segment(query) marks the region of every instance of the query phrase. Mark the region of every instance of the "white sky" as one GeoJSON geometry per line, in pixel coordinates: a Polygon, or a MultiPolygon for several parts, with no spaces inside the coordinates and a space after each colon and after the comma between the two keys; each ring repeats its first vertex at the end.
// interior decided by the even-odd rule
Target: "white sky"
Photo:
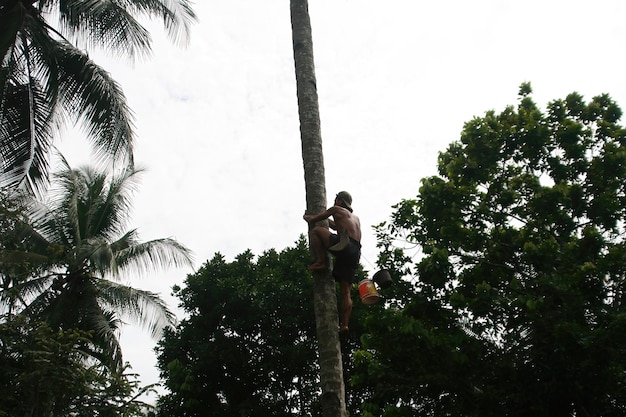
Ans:
{"type": "MultiPolygon", "coordinates": [[[[570,0],[514,1],[489,0],[424,2],[413,0],[309,0],[329,203],[338,191],[348,190],[364,228],[362,265],[372,271],[377,255],[372,226],[388,219],[396,202],[417,196],[420,178],[436,174],[437,154],[458,138],[463,124],[488,110],[502,111],[507,104],[516,105],[519,85],[527,80],[532,83],[534,100],[544,109],[547,102],[577,90],[588,100],[605,92],[626,109],[626,24],[626,4],[622,0],[574,1],[570,0]]],[[[135,162],[147,168],[135,200],[132,227],[137,227],[143,240],[173,236],[195,252],[196,268],[220,251],[228,261],[249,248],[257,255],[270,248],[281,250],[293,244],[307,228],[302,218],[305,202],[288,0],[198,0],[194,7],[200,20],[193,28],[189,47],[181,48],[166,40],[161,27],[149,25],[155,40],[153,56],[136,64],[90,53],[121,84],[136,117],[137,139],[135,162]]],[[[146,384],[158,381],[153,340],[135,326],[128,326],[121,335],[125,358],[146,384]]],[[[171,270],[138,279],[128,277],[132,285],[161,293],[174,310],[178,301],[170,295],[173,284],[181,284],[190,270],[171,270]]],[[[90,162],[87,143],[73,130],[57,143],[73,167],[90,162]]]]}

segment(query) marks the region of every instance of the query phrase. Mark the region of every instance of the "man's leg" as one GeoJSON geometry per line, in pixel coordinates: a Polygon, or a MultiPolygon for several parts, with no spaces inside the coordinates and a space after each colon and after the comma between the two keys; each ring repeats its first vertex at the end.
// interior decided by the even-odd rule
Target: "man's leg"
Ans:
{"type": "Polygon", "coordinates": [[[330,245],[330,231],[326,228],[318,226],[312,229],[310,233],[310,239],[315,258],[315,262],[307,267],[311,270],[315,270],[322,269],[326,268],[327,264],[326,253],[327,249],[330,245]]]}
{"type": "Polygon", "coordinates": [[[342,281],[340,283],[341,307],[342,313],[342,317],[340,325],[340,332],[344,333],[348,331],[348,327],[352,309],[351,288],[352,286],[350,282],[342,281]]]}

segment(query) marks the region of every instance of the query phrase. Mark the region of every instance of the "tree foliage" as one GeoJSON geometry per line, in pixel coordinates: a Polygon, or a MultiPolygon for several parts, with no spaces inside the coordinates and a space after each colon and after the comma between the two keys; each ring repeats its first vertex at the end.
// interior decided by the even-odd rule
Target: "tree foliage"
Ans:
{"type": "MultiPolygon", "coordinates": [[[[18,280],[22,280],[30,274],[36,264],[40,261],[40,257],[26,250],[23,244],[23,240],[19,230],[19,225],[24,221],[25,215],[25,198],[22,198],[21,194],[4,189],[0,189],[0,290],[3,297],[14,298],[18,295],[13,292],[13,287],[18,280]]],[[[7,312],[10,316],[13,313],[11,304],[9,303],[7,312]]]]}
{"type": "Polygon", "coordinates": [[[235,261],[229,263],[218,253],[194,274],[188,276],[183,287],[175,287],[174,292],[187,315],[174,330],[168,330],[157,346],[158,366],[169,393],[159,399],[159,416],[281,416],[312,415],[314,410],[319,410],[319,383],[312,295],[312,280],[306,266],[309,256],[306,243],[302,237],[294,247],[282,251],[268,250],[256,259],[251,252],[247,251],[237,256],[235,261]]]}
{"type": "Polygon", "coordinates": [[[171,38],[177,41],[186,39],[195,16],[187,0],[167,0],[114,2],[101,0],[92,1],[58,0],[0,0],[0,184],[21,185],[39,191],[48,179],[48,159],[56,129],[67,120],[76,123],[81,122],[85,132],[99,154],[132,161],[133,137],[132,115],[121,88],[106,71],[94,62],[83,48],[97,47],[122,55],[133,57],[149,52],[151,47],[150,35],[137,18],[144,17],[160,19],[171,38]],[[79,41],[84,47],[76,46],[79,41]]]}
{"type": "Polygon", "coordinates": [[[0,398],[0,416],[97,416],[101,417],[142,416],[147,414],[151,407],[136,398],[140,395],[153,388],[149,386],[141,388],[134,374],[111,372],[97,364],[89,363],[89,355],[80,348],[90,339],[90,334],[74,330],[64,330],[54,331],[44,322],[31,322],[22,316],[8,317],[0,317],[0,358],[3,364],[0,370],[0,386],[3,394],[0,398]]]}
{"type": "Polygon", "coordinates": [[[123,362],[117,334],[123,319],[131,319],[148,328],[154,336],[159,335],[162,328],[174,323],[174,316],[157,294],[145,290],[137,289],[123,282],[131,274],[140,274],[148,270],[172,266],[191,266],[192,261],[190,251],[175,240],[167,238],[141,242],[135,229],[127,230],[132,196],[140,170],[130,168],[118,175],[112,175],[87,167],[75,170],[68,167],[58,174],[58,187],[50,190],[50,199],[44,204],[32,200],[27,218],[16,223],[17,229],[13,259],[0,269],[5,284],[0,295],[0,306],[10,311],[46,322],[53,329],[78,329],[85,332],[92,332],[88,349],[94,359],[118,372],[122,370],[123,362]]]}
{"type": "Polygon", "coordinates": [[[491,111],[466,123],[459,139],[438,156],[438,175],[423,179],[417,198],[401,201],[395,208],[391,221],[378,227],[379,241],[384,250],[382,260],[398,272],[416,276],[413,298],[403,308],[386,310],[384,316],[372,322],[355,359],[358,375],[354,384],[371,389],[365,411],[371,415],[397,416],[430,415],[487,416],[621,416],[626,412],[626,294],[625,290],[626,130],[618,124],[623,111],[607,94],[598,96],[587,102],[577,92],[549,103],[544,113],[532,100],[530,84],[521,85],[518,107],[509,106],[500,113],[491,111]],[[413,262],[395,243],[400,239],[421,245],[423,254],[413,262]]]}

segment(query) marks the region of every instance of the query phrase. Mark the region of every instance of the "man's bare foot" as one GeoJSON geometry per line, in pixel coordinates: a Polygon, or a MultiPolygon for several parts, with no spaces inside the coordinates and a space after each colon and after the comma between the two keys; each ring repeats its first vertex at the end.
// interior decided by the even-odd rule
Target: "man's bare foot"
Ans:
{"type": "Polygon", "coordinates": [[[341,326],[339,330],[340,333],[343,334],[347,334],[349,330],[348,326],[341,326]]]}
{"type": "Polygon", "coordinates": [[[313,271],[326,269],[326,264],[324,263],[317,262],[309,265],[308,265],[307,269],[313,271]]]}

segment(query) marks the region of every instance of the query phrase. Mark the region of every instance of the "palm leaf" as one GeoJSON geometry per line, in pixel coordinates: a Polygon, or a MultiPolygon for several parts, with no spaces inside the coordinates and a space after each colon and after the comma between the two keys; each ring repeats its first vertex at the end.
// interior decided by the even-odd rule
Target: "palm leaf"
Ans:
{"type": "MultiPolygon", "coordinates": [[[[141,54],[150,52],[151,38],[146,29],[138,23],[134,16],[139,15],[159,18],[163,23],[170,38],[177,42],[186,42],[189,36],[191,23],[195,21],[196,17],[187,0],[135,0],[122,3],[106,0],[95,0],[91,1],[73,0],[68,0],[59,3],[59,12],[63,28],[72,36],[78,36],[87,40],[89,46],[103,47],[110,51],[123,54],[133,58],[141,54]]],[[[54,3],[50,2],[49,7],[54,3]]]]}
{"type": "Polygon", "coordinates": [[[14,301],[19,300],[25,304],[19,311],[29,317],[39,315],[40,312],[45,310],[54,297],[54,293],[49,291],[51,284],[55,279],[55,275],[44,275],[46,276],[37,277],[24,281],[16,283],[10,288],[0,294],[0,306],[6,307],[10,305],[15,307],[14,301]]]}
{"type": "MultiPolygon", "coordinates": [[[[131,197],[136,188],[138,181],[138,175],[143,171],[134,167],[127,167],[120,175],[110,179],[105,188],[103,184],[97,199],[93,197],[89,215],[89,219],[88,223],[90,224],[89,236],[100,236],[110,241],[115,239],[124,230],[129,217],[132,204],[131,197]]],[[[90,188],[100,187],[100,183],[91,185],[92,181],[90,181],[90,188]]]]}
{"type": "Polygon", "coordinates": [[[97,65],[82,51],[65,42],[58,42],[56,50],[57,61],[61,83],[59,85],[61,102],[68,115],[76,115],[78,121],[82,121],[86,133],[92,141],[100,157],[111,156],[123,159],[132,159],[133,131],[132,113],[126,102],[126,99],[120,86],[104,69],[97,65]]]}
{"type": "Polygon", "coordinates": [[[14,43],[18,32],[24,21],[26,11],[22,2],[16,2],[11,6],[5,5],[0,11],[0,25],[3,29],[0,33],[0,62],[2,62],[14,43]]]}
{"type": "Polygon", "coordinates": [[[118,338],[118,332],[122,323],[115,312],[105,309],[94,299],[89,299],[90,304],[84,308],[85,313],[84,328],[93,331],[92,342],[98,349],[92,352],[92,356],[96,357],[99,361],[117,371],[120,371],[123,367],[122,350],[118,338]]]}
{"type": "Polygon", "coordinates": [[[164,328],[175,324],[175,317],[158,294],[149,291],[143,290],[101,279],[96,282],[99,292],[101,302],[109,306],[112,310],[122,312],[126,317],[147,329],[153,337],[159,337],[164,328]]]}
{"type": "Polygon", "coordinates": [[[14,42],[7,51],[2,68],[0,106],[0,154],[2,158],[0,171],[3,175],[2,182],[12,186],[23,186],[35,192],[41,192],[46,185],[49,166],[46,158],[51,148],[56,105],[58,72],[56,68],[52,45],[56,42],[48,34],[45,23],[39,15],[26,14],[18,31],[13,38],[14,42]]]}
{"type": "Polygon", "coordinates": [[[173,266],[176,267],[193,266],[193,257],[190,250],[173,239],[169,238],[163,238],[135,244],[124,249],[117,251],[115,260],[116,264],[119,269],[140,274],[140,275],[153,270],[158,270],[173,266]]]}
{"type": "Polygon", "coordinates": [[[51,148],[52,138],[51,122],[50,115],[52,111],[46,94],[34,78],[31,83],[18,85],[11,82],[5,86],[4,104],[0,116],[0,173],[2,173],[2,184],[17,187],[21,186],[35,192],[41,193],[47,182],[49,164],[46,156],[51,148]]]}

